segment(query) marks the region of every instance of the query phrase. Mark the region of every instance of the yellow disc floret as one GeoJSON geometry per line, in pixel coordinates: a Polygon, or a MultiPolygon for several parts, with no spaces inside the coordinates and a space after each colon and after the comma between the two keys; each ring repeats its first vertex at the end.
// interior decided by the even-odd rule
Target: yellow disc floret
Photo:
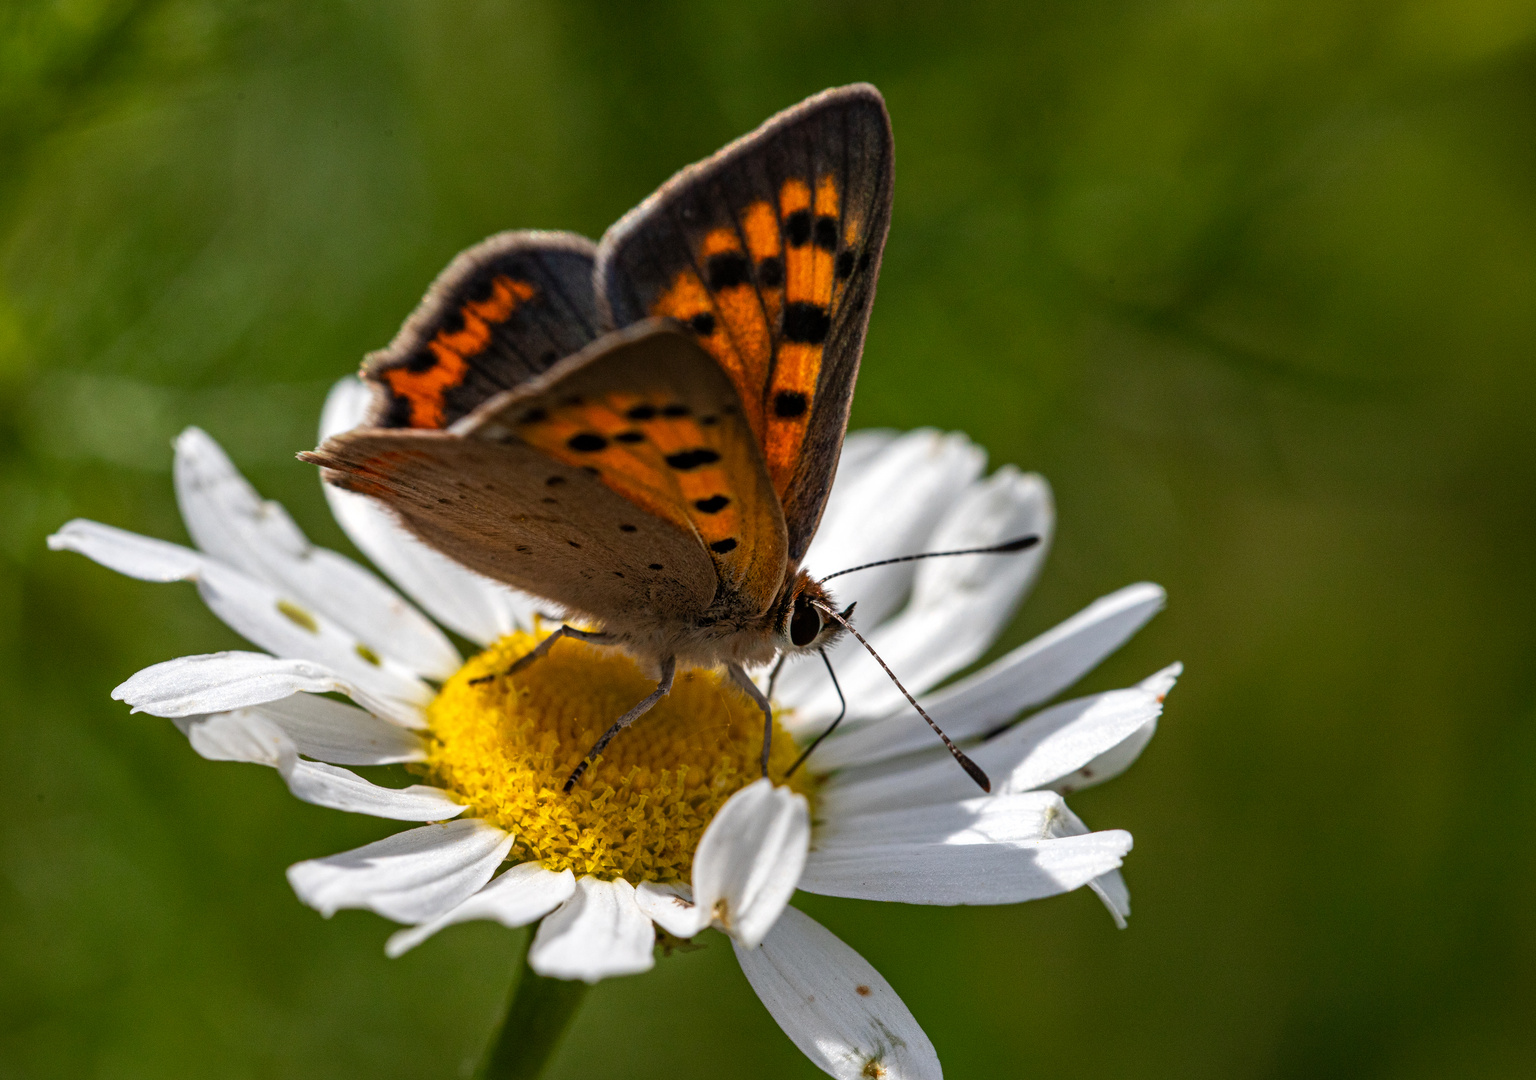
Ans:
{"type": "MultiPolygon", "coordinates": [[[[477,816],[513,834],[513,860],[537,860],[550,869],[631,881],[687,881],[695,848],[707,824],[731,794],[759,777],[763,721],[757,705],[719,673],[705,670],[678,671],[672,691],[630,728],[615,738],[568,795],[561,790],[567,778],[608,725],[656,687],[632,658],[615,648],[593,646],[566,639],[514,676],[503,673],[546,635],[515,632],[471,660],[447,682],[429,709],[428,759],[423,771],[477,816]]],[[[779,783],[799,751],[776,722],[769,774],[779,783]]],[[[808,794],[809,782],[800,770],[790,785],[808,794]]]]}

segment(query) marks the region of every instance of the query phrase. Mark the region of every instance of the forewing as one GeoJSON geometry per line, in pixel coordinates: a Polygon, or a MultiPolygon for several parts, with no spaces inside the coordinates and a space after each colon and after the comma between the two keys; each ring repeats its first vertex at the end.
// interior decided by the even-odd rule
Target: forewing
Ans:
{"type": "Polygon", "coordinates": [[[883,101],[873,86],[857,85],[824,92],[771,119],[760,129],[677,175],[607,232],[598,248],[596,278],[600,301],[618,327],[651,316],[668,316],[684,324],[734,382],[786,521],[789,560],[799,562],[820,518],[844,433],[890,214],[893,142],[883,101]]]}
{"type": "Polygon", "coordinates": [[[499,234],[461,253],[440,275],[389,347],[367,357],[362,374],[375,387],[376,403],[369,427],[447,428],[493,395],[523,383],[597,338],[601,321],[592,286],[595,247],[590,240],[570,233],[519,231],[499,234]]]}
{"type": "Polygon", "coordinates": [[[785,527],[778,502],[733,382],[693,337],[668,320],[648,320],[605,337],[525,386],[491,400],[453,430],[464,437],[527,445],[568,467],[580,469],[632,506],[693,535],[713,565],[723,596],[734,611],[756,614],[766,610],[783,582],[786,559],[785,527]]]}

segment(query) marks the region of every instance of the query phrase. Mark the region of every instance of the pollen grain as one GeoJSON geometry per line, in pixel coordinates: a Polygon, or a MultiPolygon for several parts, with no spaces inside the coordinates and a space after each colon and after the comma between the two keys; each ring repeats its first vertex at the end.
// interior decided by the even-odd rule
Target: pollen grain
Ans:
{"type": "MultiPolygon", "coordinates": [[[[613,742],[568,795],[561,786],[609,723],[655,688],[635,661],[619,650],[566,639],[516,675],[501,674],[546,635],[516,632],[501,639],[450,677],[429,709],[428,760],[417,769],[471,808],[467,811],[514,835],[513,861],[538,860],[547,868],[628,881],[688,881],[694,852],[706,826],[730,795],[758,777],[763,718],[756,706],[718,671],[680,671],[670,694],[613,742]]],[[[781,778],[796,758],[798,749],[776,722],[770,775],[781,778]]],[[[798,771],[790,786],[809,795],[811,782],[798,771]]]]}

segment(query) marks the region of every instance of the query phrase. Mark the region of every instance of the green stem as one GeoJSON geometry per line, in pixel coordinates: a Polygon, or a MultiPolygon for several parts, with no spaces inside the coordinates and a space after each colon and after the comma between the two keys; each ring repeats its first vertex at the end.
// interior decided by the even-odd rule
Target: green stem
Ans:
{"type": "Polygon", "coordinates": [[[520,973],[504,1018],[475,1076],[475,1080],[534,1080],[542,1074],[589,989],[587,983],[547,978],[537,975],[528,965],[525,947],[520,973]]]}

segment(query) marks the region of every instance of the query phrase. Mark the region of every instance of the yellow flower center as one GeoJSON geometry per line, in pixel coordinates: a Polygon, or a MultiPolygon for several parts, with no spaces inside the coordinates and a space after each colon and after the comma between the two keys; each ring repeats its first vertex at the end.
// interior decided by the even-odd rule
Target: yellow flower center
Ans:
{"type": "MultiPolygon", "coordinates": [[[[430,707],[426,776],[471,808],[468,812],[514,835],[513,860],[538,860],[548,868],[630,881],[688,881],[694,851],[708,822],[733,793],[759,777],[763,720],[759,707],[720,673],[706,670],[679,671],[671,692],[629,729],[616,736],[568,795],[561,788],[607,726],[656,687],[634,660],[616,648],[591,646],[567,638],[513,677],[502,674],[547,634],[514,632],[466,663],[444,686],[430,707]]],[[[769,774],[779,783],[799,751],[776,721],[769,774]]],[[[808,795],[811,783],[802,769],[789,784],[808,795]]]]}

